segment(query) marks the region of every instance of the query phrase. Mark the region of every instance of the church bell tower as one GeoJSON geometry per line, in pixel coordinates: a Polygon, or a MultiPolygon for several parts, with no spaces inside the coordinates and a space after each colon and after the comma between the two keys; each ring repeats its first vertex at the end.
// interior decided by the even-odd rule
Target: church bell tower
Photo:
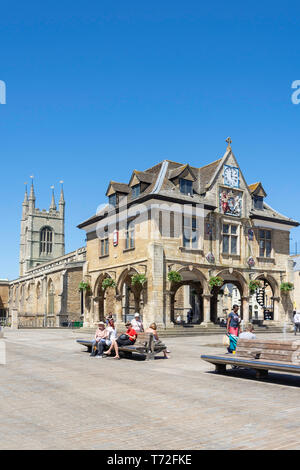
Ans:
{"type": "Polygon", "coordinates": [[[24,200],[22,206],[21,232],[20,243],[20,276],[24,275],[31,269],[43,263],[47,262],[64,255],[65,253],[64,227],[65,223],[65,202],[62,181],[61,184],[61,190],[59,203],[57,208],[55,201],[54,189],[52,186],[52,197],[50,206],[48,212],[46,209],[40,210],[35,207],[35,201],[36,201],[34,189],[33,179],[32,179],[29,198],[26,185],[24,200]]]}

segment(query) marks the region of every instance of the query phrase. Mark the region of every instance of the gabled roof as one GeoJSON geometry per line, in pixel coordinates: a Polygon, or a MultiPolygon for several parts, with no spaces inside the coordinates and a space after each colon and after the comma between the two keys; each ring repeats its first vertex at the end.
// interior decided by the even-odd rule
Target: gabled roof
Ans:
{"type": "Polygon", "coordinates": [[[186,170],[189,172],[194,180],[194,181],[197,179],[193,171],[189,165],[190,164],[186,164],[178,167],[169,171],[168,178],[171,180],[176,178],[183,174],[186,170]]]}
{"type": "Polygon", "coordinates": [[[267,196],[267,194],[264,189],[261,182],[257,182],[250,185],[248,185],[249,189],[251,194],[254,194],[265,197],[267,196]]]}
{"type": "Polygon", "coordinates": [[[154,181],[155,176],[151,173],[149,172],[145,172],[134,170],[130,179],[128,186],[130,186],[131,182],[135,175],[139,182],[150,184],[154,181]]]}
{"type": "Polygon", "coordinates": [[[128,194],[130,191],[130,189],[128,185],[124,183],[120,183],[112,181],[111,180],[107,189],[106,194],[106,196],[108,192],[111,187],[112,187],[115,192],[119,192],[121,193],[128,194]]]}

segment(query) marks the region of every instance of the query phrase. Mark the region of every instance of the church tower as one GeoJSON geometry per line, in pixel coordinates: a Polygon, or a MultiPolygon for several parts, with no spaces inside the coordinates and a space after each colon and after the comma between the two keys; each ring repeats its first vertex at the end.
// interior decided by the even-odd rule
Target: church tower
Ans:
{"type": "Polygon", "coordinates": [[[52,187],[52,197],[49,212],[46,209],[40,210],[35,207],[35,196],[33,180],[32,180],[29,197],[26,186],[24,200],[22,206],[21,232],[20,243],[20,276],[25,275],[30,269],[64,255],[65,253],[64,229],[65,213],[65,204],[63,188],[62,184],[58,210],[55,201],[54,190],[52,187]]]}

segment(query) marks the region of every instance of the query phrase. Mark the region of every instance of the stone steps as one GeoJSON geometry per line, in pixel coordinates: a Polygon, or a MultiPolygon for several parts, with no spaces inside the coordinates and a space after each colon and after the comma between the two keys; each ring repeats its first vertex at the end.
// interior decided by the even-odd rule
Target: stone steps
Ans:
{"type": "MultiPolygon", "coordinates": [[[[174,328],[162,329],[158,330],[159,337],[163,337],[198,336],[215,335],[217,334],[222,335],[226,334],[226,328],[217,326],[202,327],[199,325],[194,325],[193,327],[189,327],[175,326],[174,328]]],[[[271,326],[269,327],[255,327],[255,334],[266,333],[282,333],[283,331],[282,327],[271,326]]],[[[84,327],[72,331],[82,334],[94,334],[96,329],[97,328],[90,328],[84,327]]],[[[289,331],[287,328],[287,332],[289,331]]]]}

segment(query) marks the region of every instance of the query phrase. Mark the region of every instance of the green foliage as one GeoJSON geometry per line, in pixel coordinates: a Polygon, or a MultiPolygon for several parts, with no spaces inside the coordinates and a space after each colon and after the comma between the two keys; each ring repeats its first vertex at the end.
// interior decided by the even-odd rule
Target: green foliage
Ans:
{"type": "Polygon", "coordinates": [[[217,276],[214,276],[210,278],[209,283],[210,288],[213,289],[215,287],[221,287],[223,284],[223,279],[221,277],[217,276]]]}
{"type": "Polygon", "coordinates": [[[91,292],[91,289],[89,283],[85,282],[86,281],[81,281],[78,288],[79,288],[79,291],[85,291],[88,296],[91,292]]]}
{"type": "Polygon", "coordinates": [[[109,278],[105,278],[102,282],[102,290],[105,290],[110,287],[116,287],[116,283],[115,282],[112,278],[108,277],[109,278]]]}
{"type": "Polygon", "coordinates": [[[180,273],[176,271],[169,271],[167,276],[169,281],[172,282],[180,282],[182,281],[182,277],[180,273]]]}
{"type": "Polygon", "coordinates": [[[143,286],[147,281],[147,279],[145,275],[143,274],[136,274],[131,277],[131,283],[134,287],[135,284],[139,284],[143,286]]]}
{"type": "Polygon", "coordinates": [[[281,282],[280,289],[282,293],[286,293],[293,290],[294,288],[294,284],[290,282],[283,282],[282,284],[281,282]]]}
{"type": "Polygon", "coordinates": [[[261,286],[261,282],[258,280],[251,280],[248,285],[249,287],[250,294],[254,294],[256,290],[260,288],[261,286]]]}

